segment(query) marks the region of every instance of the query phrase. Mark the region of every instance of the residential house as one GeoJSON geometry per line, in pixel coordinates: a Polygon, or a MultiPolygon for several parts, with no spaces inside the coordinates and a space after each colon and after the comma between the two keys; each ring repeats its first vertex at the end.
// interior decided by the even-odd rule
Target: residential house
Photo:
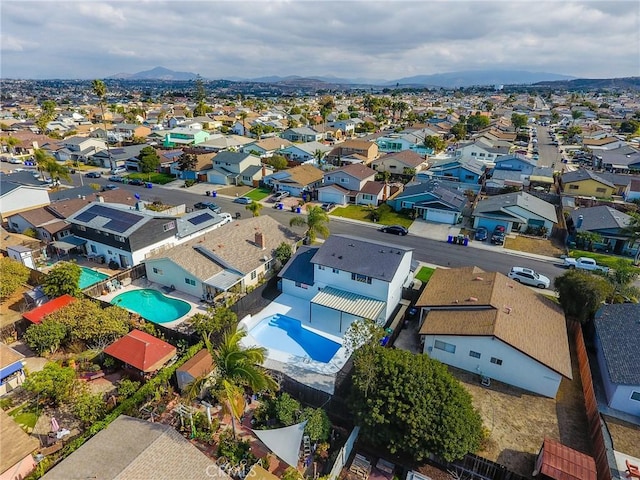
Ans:
{"type": "Polygon", "coordinates": [[[550,235],[552,228],[558,222],[555,206],[552,204],[526,192],[516,192],[498,195],[483,199],[478,202],[473,212],[474,221],[473,228],[486,227],[490,232],[498,226],[504,226],[507,233],[514,232],[526,233],[532,229],[538,231],[546,236],[550,235]]]}
{"type": "Polygon", "coordinates": [[[387,172],[398,175],[412,175],[427,168],[427,161],[424,156],[420,155],[414,151],[410,150],[404,150],[399,152],[389,153],[380,157],[372,162],[370,166],[378,172],[387,172]]]}
{"type": "Polygon", "coordinates": [[[177,353],[176,347],[158,338],[140,330],[134,329],[126,335],[113,342],[103,350],[104,353],[120,361],[124,364],[124,370],[133,378],[137,380],[147,380],[153,376],[171,360],[177,353]]]}
{"type": "Polygon", "coordinates": [[[292,196],[297,197],[301,197],[306,193],[310,192],[322,185],[324,174],[322,170],[312,165],[305,164],[279,171],[264,178],[265,185],[271,186],[274,190],[287,192],[292,196]]]}
{"type": "Polygon", "coordinates": [[[68,161],[86,163],[90,160],[92,156],[99,152],[107,149],[106,142],[100,139],[88,137],[72,136],[56,142],[63,148],[53,153],[54,158],[59,161],[68,161]]]}
{"type": "Polygon", "coordinates": [[[431,155],[435,152],[423,144],[427,136],[440,136],[437,132],[425,127],[424,129],[416,129],[406,130],[402,132],[383,135],[376,138],[375,142],[378,146],[381,153],[395,153],[407,150],[413,151],[422,156],[431,155]]]}
{"type": "Polygon", "coordinates": [[[327,161],[338,165],[344,157],[347,157],[355,154],[363,158],[366,165],[368,165],[377,158],[379,153],[378,146],[376,143],[363,140],[353,139],[349,139],[336,145],[326,157],[327,161]]]}
{"type": "Polygon", "coordinates": [[[625,189],[623,194],[625,201],[630,202],[636,200],[640,200],[640,179],[631,180],[625,189]]]}
{"type": "Polygon", "coordinates": [[[421,326],[419,331],[425,355],[447,364],[478,375],[478,379],[486,377],[554,399],[563,378],[572,379],[572,372],[566,321],[560,307],[543,296],[497,272],[486,272],[475,266],[449,269],[436,269],[416,303],[421,310],[421,326]]]}
{"type": "Polygon", "coordinates": [[[50,203],[49,195],[47,189],[42,187],[28,185],[24,185],[7,180],[4,175],[0,177],[0,219],[3,224],[10,216],[36,208],[42,207],[50,203]]]}
{"type": "Polygon", "coordinates": [[[594,322],[595,330],[595,345],[597,361],[607,400],[607,404],[612,408],[635,416],[640,418],[640,358],[637,354],[637,341],[640,336],[640,304],[628,303],[603,305],[596,314],[594,322]]]}
{"type": "Polygon", "coordinates": [[[347,235],[332,235],[320,246],[301,246],[278,275],[282,280],[282,294],[309,300],[309,326],[331,334],[342,336],[353,322],[363,318],[372,320],[383,326],[392,315],[401,299],[402,289],[412,278],[411,273],[412,249],[403,246],[347,235]]]}
{"type": "Polygon", "coordinates": [[[453,224],[457,224],[462,218],[463,210],[467,203],[467,199],[463,192],[458,191],[442,186],[438,180],[431,180],[426,182],[407,185],[401,193],[387,202],[395,211],[400,211],[406,209],[414,210],[416,213],[416,218],[421,218],[427,221],[438,223],[453,224]]]}
{"type": "Polygon", "coordinates": [[[596,173],[590,170],[582,168],[562,174],[561,181],[563,193],[574,196],[581,196],[603,198],[610,198],[614,193],[615,189],[615,185],[601,177],[596,173]]]}
{"type": "Polygon", "coordinates": [[[279,153],[291,161],[305,163],[312,163],[318,165],[321,160],[324,159],[325,155],[332,150],[332,147],[320,142],[313,141],[311,142],[293,144],[279,151],[279,153]],[[317,159],[318,151],[321,155],[321,159],[317,159]]]}
{"type": "Polygon", "coordinates": [[[237,221],[178,246],[158,251],[148,257],[145,263],[147,278],[152,281],[165,286],[174,286],[175,289],[198,298],[212,300],[220,293],[228,291],[233,288],[246,291],[247,287],[255,286],[266,277],[273,266],[276,248],[283,243],[293,246],[300,238],[293,232],[269,216],[259,216],[237,221]]]}
{"type": "MultiPolygon", "coordinates": [[[[356,203],[358,192],[362,191],[367,183],[371,182],[375,182],[375,170],[372,169],[362,164],[352,164],[324,173],[323,186],[318,188],[318,201],[328,203],[333,203],[341,205],[345,205],[348,203],[356,203]]],[[[377,198],[363,198],[367,203],[375,201],[377,206],[377,198]]]]}
{"type": "Polygon", "coordinates": [[[616,173],[604,171],[598,171],[598,176],[603,179],[613,184],[615,189],[613,193],[614,197],[615,195],[624,197],[626,189],[633,180],[640,180],[640,175],[636,174],[628,173],[616,173]]]}
{"type": "Polygon", "coordinates": [[[198,148],[201,149],[214,152],[227,151],[238,151],[245,145],[249,144],[255,141],[255,139],[237,135],[227,135],[215,134],[210,136],[210,138],[204,142],[198,144],[198,148]]]}
{"type": "Polygon", "coordinates": [[[118,142],[126,141],[131,140],[135,137],[140,138],[145,138],[151,133],[151,129],[148,127],[143,125],[133,124],[119,123],[121,124],[116,124],[113,128],[112,134],[118,138],[118,142]]]}
{"type": "Polygon", "coordinates": [[[197,129],[180,127],[176,127],[167,132],[166,133],[163,142],[163,146],[166,148],[172,148],[190,145],[198,145],[208,140],[210,136],[209,132],[197,129]]]}
{"type": "Polygon", "coordinates": [[[357,122],[350,118],[351,119],[340,120],[336,120],[330,123],[330,127],[341,132],[342,135],[346,137],[351,137],[355,136],[355,130],[357,122]]]}
{"type": "Polygon", "coordinates": [[[531,175],[537,164],[537,162],[523,155],[517,154],[509,155],[502,156],[495,160],[493,170],[504,170],[520,172],[522,175],[527,176],[531,175]]]}
{"type": "Polygon", "coordinates": [[[477,141],[458,148],[455,152],[456,158],[465,159],[473,158],[481,161],[485,163],[494,163],[498,157],[508,155],[510,151],[510,147],[505,146],[495,147],[485,142],[479,140],[477,141]]]}
{"type": "Polygon", "coordinates": [[[72,478],[93,478],[103,480],[116,480],[125,478],[138,479],[171,480],[179,478],[193,480],[208,477],[224,480],[232,479],[214,461],[202,452],[180,433],[173,426],[132,417],[121,415],[45,474],[42,480],[68,480],[72,478]]]}
{"type": "Polygon", "coordinates": [[[597,139],[584,138],[582,142],[584,146],[592,150],[611,150],[619,148],[625,146],[625,141],[612,136],[608,136],[603,138],[597,139]]]}
{"type": "Polygon", "coordinates": [[[18,352],[9,346],[3,343],[0,343],[0,397],[10,392],[22,384],[25,380],[24,361],[23,363],[24,355],[18,352]]]}
{"type": "Polygon", "coordinates": [[[213,159],[216,155],[216,153],[193,153],[196,157],[196,164],[192,169],[180,170],[180,164],[179,159],[182,154],[178,155],[174,155],[173,161],[170,167],[169,172],[179,178],[185,180],[195,180],[201,182],[207,182],[207,175],[212,168],[212,163],[213,159]]]}
{"type": "Polygon", "coordinates": [[[240,151],[247,154],[252,154],[261,157],[261,158],[270,157],[289,146],[293,144],[285,139],[278,137],[266,137],[268,138],[261,139],[243,146],[240,151]]]}
{"type": "Polygon", "coordinates": [[[95,202],[88,205],[66,219],[72,226],[72,234],[84,241],[84,248],[89,257],[98,259],[127,268],[141,263],[146,256],[170,246],[178,245],[217,228],[227,223],[228,219],[209,210],[191,212],[181,216],[163,214],[144,209],[144,204],[138,202],[135,209],[121,204],[95,202]]]}
{"type": "Polygon", "coordinates": [[[3,151],[6,151],[15,155],[34,155],[35,150],[48,143],[55,143],[58,141],[45,135],[37,134],[27,130],[8,133],[0,132],[0,140],[6,140],[9,136],[19,140],[19,143],[11,149],[3,146],[3,151]]]}
{"type": "Polygon", "coordinates": [[[140,144],[120,147],[112,147],[108,150],[103,150],[91,156],[91,162],[103,168],[108,168],[112,169],[119,168],[125,168],[128,170],[139,170],[139,161],[138,156],[143,148],[148,146],[140,144]]]}
{"type": "Polygon", "coordinates": [[[213,371],[214,367],[213,360],[210,352],[205,347],[197,353],[182,365],[176,369],[176,377],[178,389],[183,392],[197,379],[209,374],[213,371]]]}
{"type": "Polygon", "coordinates": [[[78,299],[68,294],[65,294],[61,296],[48,301],[27,312],[22,313],[23,318],[27,320],[32,324],[40,324],[46,316],[55,312],[69,305],[78,299]]]}
{"type": "Polygon", "coordinates": [[[575,209],[570,212],[571,223],[567,221],[570,237],[574,242],[577,234],[583,232],[588,232],[596,234],[601,238],[598,242],[606,250],[619,255],[632,255],[640,245],[640,242],[634,242],[631,238],[630,233],[626,231],[632,219],[632,217],[620,211],[605,205],[590,207],[583,207],[575,209]]]}
{"type": "Polygon", "coordinates": [[[27,434],[19,424],[7,413],[0,408],[0,453],[0,477],[3,480],[21,480],[27,478],[37,464],[33,455],[40,446],[40,443],[37,437],[27,434]]]}
{"type": "Polygon", "coordinates": [[[516,154],[499,157],[495,162],[495,166],[490,172],[485,181],[485,188],[488,194],[493,194],[500,193],[503,188],[511,186],[521,189],[526,186],[530,186],[530,179],[536,169],[538,174],[546,175],[545,179],[539,178],[538,183],[548,180],[550,175],[551,179],[547,187],[553,184],[553,169],[539,170],[545,167],[537,167],[537,162],[523,155],[516,154]]]}
{"type": "Polygon", "coordinates": [[[323,138],[323,134],[316,131],[308,127],[299,127],[297,128],[290,128],[283,131],[280,136],[284,139],[290,142],[295,143],[320,142],[323,138]]]}
{"type": "Polygon", "coordinates": [[[640,151],[637,149],[624,145],[614,149],[593,151],[596,158],[596,163],[603,169],[610,172],[628,173],[630,171],[640,171],[640,151]]]}
{"type": "Polygon", "coordinates": [[[429,166],[428,172],[431,176],[448,180],[455,180],[462,183],[478,185],[485,174],[487,167],[483,162],[473,158],[445,158],[447,159],[437,160],[429,166]]]}
{"type": "Polygon", "coordinates": [[[262,164],[261,159],[251,154],[237,152],[223,151],[217,154],[213,159],[213,168],[207,172],[207,179],[208,183],[220,185],[249,185],[258,186],[260,182],[267,175],[272,172],[272,168],[262,164]]]}

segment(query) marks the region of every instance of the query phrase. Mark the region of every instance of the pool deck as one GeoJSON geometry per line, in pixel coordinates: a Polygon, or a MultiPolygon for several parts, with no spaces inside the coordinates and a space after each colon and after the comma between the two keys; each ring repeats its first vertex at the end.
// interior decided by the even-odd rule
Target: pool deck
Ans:
{"type": "Polygon", "coordinates": [[[207,304],[203,303],[199,298],[184,293],[176,290],[170,293],[165,292],[161,285],[149,281],[145,279],[135,280],[131,285],[123,286],[97,298],[105,302],[110,302],[117,296],[123,293],[136,290],[149,289],[155,290],[170,298],[178,299],[188,303],[191,307],[190,311],[183,316],[171,322],[157,323],[157,324],[167,328],[178,330],[180,325],[197,313],[207,314],[207,304]]]}

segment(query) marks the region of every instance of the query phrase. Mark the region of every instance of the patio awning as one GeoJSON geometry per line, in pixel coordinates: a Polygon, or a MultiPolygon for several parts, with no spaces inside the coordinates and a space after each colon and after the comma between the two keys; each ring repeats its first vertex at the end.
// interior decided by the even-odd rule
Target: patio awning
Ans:
{"type": "Polygon", "coordinates": [[[330,287],[325,287],[322,291],[318,292],[310,302],[318,305],[364,318],[376,320],[385,307],[386,302],[361,295],[330,287]]]}
{"type": "Polygon", "coordinates": [[[59,240],[52,242],[52,246],[60,250],[67,251],[77,247],[85,244],[87,240],[71,235],[66,237],[65,236],[63,240],[59,240]]]}
{"type": "Polygon", "coordinates": [[[268,430],[253,430],[254,434],[275,454],[291,466],[297,467],[303,434],[307,421],[287,427],[268,430]]]}
{"type": "Polygon", "coordinates": [[[229,270],[224,270],[204,281],[205,284],[215,288],[221,291],[227,291],[241,280],[244,276],[237,272],[229,270]]]}
{"type": "Polygon", "coordinates": [[[23,365],[22,362],[16,362],[1,369],[0,370],[0,379],[4,379],[14,373],[23,369],[23,365]]]}

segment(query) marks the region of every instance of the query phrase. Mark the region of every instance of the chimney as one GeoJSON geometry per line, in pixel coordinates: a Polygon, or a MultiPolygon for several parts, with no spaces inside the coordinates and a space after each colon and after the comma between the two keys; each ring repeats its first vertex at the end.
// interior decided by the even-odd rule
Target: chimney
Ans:
{"type": "Polygon", "coordinates": [[[266,166],[264,165],[262,165],[262,177],[264,178],[266,175],[266,166]]]}
{"type": "Polygon", "coordinates": [[[97,194],[96,197],[96,201],[102,203],[104,203],[104,197],[101,195],[97,194]]]}
{"type": "Polygon", "coordinates": [[[263,250],[266,249],[266,242],[264,234],[261,232],[256,232],[255,235],[255,242],[257,246],[263,250]]]}
{"type": "Polygon", "coordinates": [[[583,219],[583,215],[579,215],[577,220],[576,227],[577,228],[579,229],[582,226],[584,218],[583,219]]]}

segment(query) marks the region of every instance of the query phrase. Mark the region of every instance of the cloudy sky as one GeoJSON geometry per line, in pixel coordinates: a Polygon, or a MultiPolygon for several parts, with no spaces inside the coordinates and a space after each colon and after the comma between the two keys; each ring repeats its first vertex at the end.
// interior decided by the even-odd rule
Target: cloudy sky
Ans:
{"type": "Polygon", "coordinates": [[[239,1],[162,1],[150,0],[103,2],[86,0],[64,1],[0,0],[1,34],[1,78],[102,78],[122,72],[134,73],[158,66],[196,73],[207,79],[277,75],[328,76],[390,80],[414,75],[485,69],[517,69],[564,74],[579,77],[602,78],[640,75],[640,8],[637,0],[590,1],[424,1],[322,1],[300,0],[247,2],[239,1]]]}

